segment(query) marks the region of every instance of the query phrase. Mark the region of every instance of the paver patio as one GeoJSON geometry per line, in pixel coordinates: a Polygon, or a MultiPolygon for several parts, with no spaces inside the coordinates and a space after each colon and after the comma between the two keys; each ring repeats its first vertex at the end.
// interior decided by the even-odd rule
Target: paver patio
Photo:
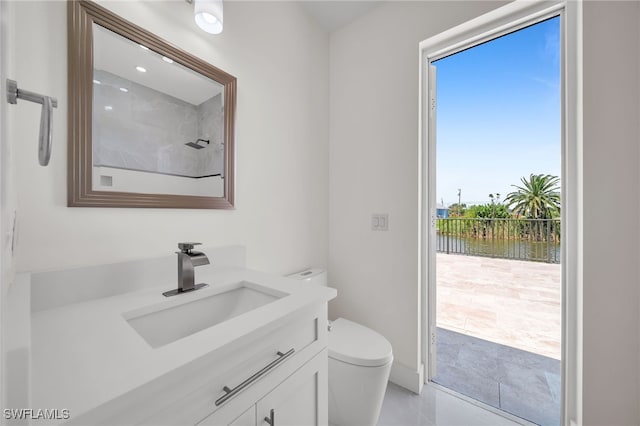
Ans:
{"type": "Polygon", "coordinates": [[[561,341],[561,265],[555,264],[437,253],[437,326],[460,333],[560,360],[561,341]]]}
{"type": "Polygon", "coordinates": [[[535,423],[543,425],[558,425],[560,418],[560,352],[561,342],[560,265],[500,259],[440,254],[437,258],[438,299],[437,304],[437,371],[433,381],[458,392],[535,423]]]}

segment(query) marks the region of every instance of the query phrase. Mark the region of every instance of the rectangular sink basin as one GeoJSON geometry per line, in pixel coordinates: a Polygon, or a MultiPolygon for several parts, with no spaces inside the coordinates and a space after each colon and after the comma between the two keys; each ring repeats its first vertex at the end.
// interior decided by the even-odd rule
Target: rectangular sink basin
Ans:
{"type": "Polygon", "coordinates": [[[257,284],[246,282],[239,282],[222,292],[183,303],[179,299],[189,294],[198,294],[201,290],[191,293],[174,296],[175,300],[157,305],[136,310],[123,315],[129,324],[151,347],[155,348],[163,346],[265,305],[286,296],[286,294],[257,284]]]}

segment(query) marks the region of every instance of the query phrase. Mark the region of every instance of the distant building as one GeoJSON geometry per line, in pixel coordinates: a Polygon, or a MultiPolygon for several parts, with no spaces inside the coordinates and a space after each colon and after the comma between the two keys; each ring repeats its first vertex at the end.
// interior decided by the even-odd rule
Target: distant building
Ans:
{"type": "Polygon", "coordinates": [[[449,218],[449,208],[439,203],[436,207],[436,214],[437,218],[443,219],[444,218],[449,218]]]}

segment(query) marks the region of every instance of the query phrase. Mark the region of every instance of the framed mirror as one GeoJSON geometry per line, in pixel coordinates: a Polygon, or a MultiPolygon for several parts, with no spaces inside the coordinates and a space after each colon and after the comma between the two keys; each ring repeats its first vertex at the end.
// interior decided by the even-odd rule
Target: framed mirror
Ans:
{"type": "Polygon", "coordinates": [[[236,96],[236,78],[214,66],[170,44],[151,33],[123,19],[91,1],[69,1],[68,6],[68,85],[69,94],[68,207],[129,207],[231,209],[234,204],[234,131],[236,96]]]}

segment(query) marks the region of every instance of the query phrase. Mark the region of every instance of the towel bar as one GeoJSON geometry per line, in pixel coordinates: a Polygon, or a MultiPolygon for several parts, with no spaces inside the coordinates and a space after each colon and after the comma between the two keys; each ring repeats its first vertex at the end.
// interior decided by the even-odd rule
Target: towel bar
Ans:
{"type": "Polygon", "coordinates": [[[42,105],[40,125],[39,142],[39,162],[41,166],[47,166],[49,162],[51,154],[53,124],[52,115],[52,108],[57,108],[57,99],[21,89],[18,89],[17,82],[7,78],[7,101],[11,104],[17,104],[17,100],[21,99],[40,104],[42,105]]]}

